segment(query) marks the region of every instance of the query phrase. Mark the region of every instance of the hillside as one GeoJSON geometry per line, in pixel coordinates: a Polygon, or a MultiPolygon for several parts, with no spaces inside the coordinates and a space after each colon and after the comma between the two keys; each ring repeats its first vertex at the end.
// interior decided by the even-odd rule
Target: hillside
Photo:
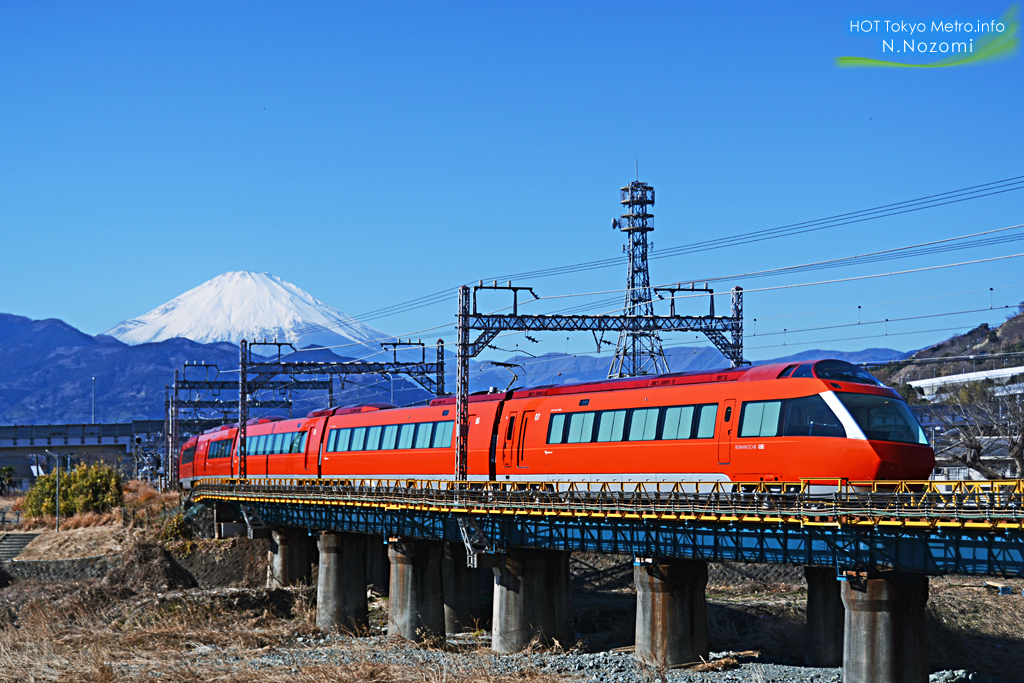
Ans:
{"type": "MultiPolygon", "coordinates": [[[[968,331],[916,352],[908,357],[926,359],[971,355],[1014,352],[1024,351],[1024,303],[1017,312],[1000,325],[994,328],[984,323],[968,331]]],[[[967,372],[996,369],[1004,366],[1004,360],[992,360],[983,362],[962,361],[923,366],[887,367],[872,370],[879,379],[893,386],[898,386],[920,377],[938,377],[967,372]]],[[[1005,361],[1009,365],[1024,365],[1024,360],[1005,361]]]]}

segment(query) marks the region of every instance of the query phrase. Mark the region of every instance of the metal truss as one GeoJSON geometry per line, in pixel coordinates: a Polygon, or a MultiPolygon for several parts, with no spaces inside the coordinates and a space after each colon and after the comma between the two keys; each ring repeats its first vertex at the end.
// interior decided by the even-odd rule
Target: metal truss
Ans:
{"type": "Polygon", "coordinates": [[[615,331],[639,335],[656,335],[660,332],[702,332],[734,367],[743,364],[743,291],[739,286],[732,289],[732,316],[715,316],[713,306],[709,316],[676,316],[673,296],[671,314],[667,316],[649,315],[524,315],[518,313],[518,293],[525,290],[538,299],[532,288],[499,284],[484,285],[482,281],[474,287],[463,286],[459,288],[457,327],[456,418],[457,419],[455,476],[458,481],[467,480],[468,438],[469,359],[480,354],[501,331],[615,331]],[[513,294],[513,314],[481,314],[476,310],[477,290],[511,290],[513,294]],[[475,340],[470,342],[470,330],[481,331],[475,340]]]}
{"type": "MultiPolygon", "coordinates": [[[[302,386],[312,382],[300,380],[282,382],[273,378],[281,376],[322,375],[330,376],[404,374],[430,392],[441,396],[444,392],[444,342],[439,339],[437,343],[437,361],[432,363],[425,361],[425,346],[423,359],[418,362],[374,362],[356,361],[334,362],[307,362],[285,361],[281,359],[281,348],[291,345],[284,342],[250,342],[242,340],[239,346],[239,381],[235,386],[238,391],[238,440],[238,477],[247,477],[246,431],[249,418],[249,408],[256,406],[250,398],[257,391],[281,384],[302,386]],[[277,346],[278,361],[252,361],[251,348],[258,345],[277,346]]],[[[381,345],[395,347],[397,360],[397,347],[413,345],[423,347],[422,343],[403,342],[399,341],[381,345]]],[[[323,381],[332,393],[330,403],[333,407],[333,379],[323,381]]]]}
{"type": "Polygon", "coordinates": [[[474,482],[472,489],[459,489],[454,481],[362,480],[213,480],[200,484],[187,495],[192,502],[223,502],[254,507],[267,525],[464,541],[467,518],[486,545],[485,552],[521,547],[630,554],[641,557],[675,557],[708,560],[833,566],[842,571],[895,570],[931,574],[1024,576],[1024,481],[956,482],[849,482],[832,494],[812,494],[805,483],[752,483],[688,482],[684,484],[552,482],[543,486],[505,482],[474,482]]]}

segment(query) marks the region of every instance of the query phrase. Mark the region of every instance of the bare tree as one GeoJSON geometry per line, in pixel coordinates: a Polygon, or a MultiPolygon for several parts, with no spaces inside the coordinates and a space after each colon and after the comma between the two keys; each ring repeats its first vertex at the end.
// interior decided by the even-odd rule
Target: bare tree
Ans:
{"type": "Polygon", "coordinates": [[[961,465],[973,469],[988,479],[1017,478],[1024,476],[1024,403],[1021,396],[999,393],[978,381],[962,385],[948,395],[944,403],[948,411],[937,415],[943,429],[935,440],[936,455],[946,457],[961,465]],[[993,460],[993,456],[1004,448],[1011,465],[1009,473],[993,460]]]}

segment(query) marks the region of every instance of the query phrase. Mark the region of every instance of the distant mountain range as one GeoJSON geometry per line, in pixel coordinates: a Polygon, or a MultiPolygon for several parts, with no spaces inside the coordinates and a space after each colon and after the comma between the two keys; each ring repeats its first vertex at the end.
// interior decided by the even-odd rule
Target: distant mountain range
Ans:
{"type": "MultiPolygon", "coordinates": [[[[299,350],[295,358],[305,361],[342,361],[363,358],[382,359],[380,343],[390,336],[323,303],[301,289],[270,274],[241,271],[222,274],[138,318],[124,321],[94,338],[57,319],[35,320],[0,312],[0,424],[86,423],[92,419],[94,388],[96,420],[101,423],[164,418],[165,388],[185,363],[207,363],[215,368],[188,368],[188,378],[237,379],[239,339],[288,340],[299,350]]],[[[607,356],[520,353],[504,360],[504,367],[485,361],[472,361],[470,391],[591,381],[606,378],[611,359],[607,356]]],[[[337,405],[382,401],[405,405],[427,400],[433,396],[406,376],[347,376],[343,387],[337,379],[334,393],[337,405]]],[[[711,347],[666,349],[666,357],[673,372],[711,370],[729,365],[721,354],[711,347]]],[[[898,359],[907,355],[891,349],[869,349],[851,353],[822,350],[805,351],[779,360],[784,361],[829,357],[857,362],[898,359]]],[[[296,415],[327,406],[327,392],[293,396],[296,415]]],[[[454,391],[455,366],[453,353],[447,352],[446,388],[454,391]]],[[[222,399],[235,402],[238,392],[230,392],[222,399]]],[[[403,351],[398,360],[416,355],[413,351],[403,351]]],[[[283,398],[265,394],[258,398],[283,398]]]]}
{"type": "MultiPolygon", "coordinates": [[[[164,388],[186,362],[204,362],[218,366],[221,378],[237,378],[238,346],[222,342],[204,344],[179,338],[130,346],[108,335],[90,336],[57,319],[37,320],[0,313],[0,424],[82,423],[91,421],[93,377],[96,391],[96,419],[101,423],[164,418],[164,388]]],[[[484,360],[471,363],[471,391],[485,391],[492,386],[503,391],[506,387],[571,383],[605,378],[611,358],[604,356],[552,354],[533,357],[522,354],[504,360],[518,367],[497,367],[484,360]]],[[[405,377],[355,376],[347,379],[344,388],[336,384],[335,395],[339,405],[381,401],[409,404],[429,399],[432,395],[405,377]]],[[[727,366],[724,358],[711,347],[666,350],[672,371],[698,371],[727,366]]],[[[899,358],[906,354],[890,349],[869,349],[857,352],[809,351],[779,360],[828,357],[857,361],[899,358]]],[[[327,406],[326,393],[312,396],[296,396],[296,415],[327,406]]],[[[326,349],[306,349],[297,356],[305,361],[351,360],[326,349]]],[[[454,389],[454,358],[449,352],[446,382],[449,391],[454,389]]],[[[206,373],[197,367],[197,378],[206,373]]],[[[237,394],[224,395],[231,402],[237,394]]]]}

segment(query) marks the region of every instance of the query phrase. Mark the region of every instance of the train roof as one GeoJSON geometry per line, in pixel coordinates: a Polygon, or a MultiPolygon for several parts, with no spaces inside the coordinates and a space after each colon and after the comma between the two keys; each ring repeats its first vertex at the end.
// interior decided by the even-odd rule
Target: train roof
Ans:
{"type": "MultiPolygon", "coordinates": [[[[737,381],[760,381],[777,379],[785,370],[806,364],[815,365],[825,360],[843,366],[848,366],[851,372],[868,374],[847,362],[831,359],[814,359],[809,360],[721,369],[717,370],[673,373],[651,376],[614,379],[559,385],[544,385],[515,389],[511,391],[470,396],[470,402],[498,400],[504,398],[526,398],[646,388],[737,381]]],[[[430,406],[455,404],[455,398],[450,396],[432,400],[430,406]]]]}

